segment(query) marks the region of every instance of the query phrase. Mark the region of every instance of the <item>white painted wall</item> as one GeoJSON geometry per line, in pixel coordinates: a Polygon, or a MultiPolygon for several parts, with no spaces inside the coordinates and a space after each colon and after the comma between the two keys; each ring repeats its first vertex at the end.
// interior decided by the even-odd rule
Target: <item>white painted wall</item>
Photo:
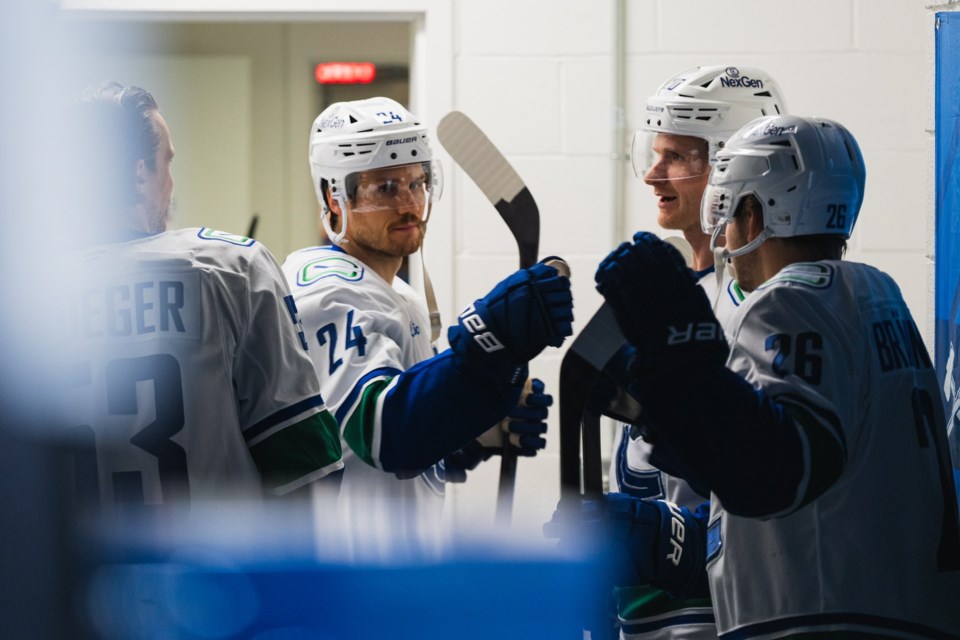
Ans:
{"type": "MultiPolygon", "coordinates": [[[[869,169],[864,206],[847,258],[871,263],[889,272],[898,282],[927,339],[932,346],[932,297],[928,289],[927,229],[932,223],[932,62],[927,52],[933,37],[933,10],[922,0],[779,0],[626,0],[626,129],[638,128],[646,97],[673,74],[694,65],[735,64],[764,68],[778,80],[793,113],[834,118],[848,126],[859,139],[869,169]]],[[[624,235],[618,238],[611,190],[618,161],[614,159],[614,1],[555,0],[546,5],[530,0],[456,0],[454,106],[472,115],[515,163],[540,204],[543,228],[541,252],[563,255],[572,264],[577,326],[581,326],[600,303],[592,282],[595,265],[616,242],[638,229],[656,230],[656,208],[648,188],[626,168],[624,235]]],[[[514,266],[515,256],[510,237],[477,190],[461,181],[456,208],[455,294],[459,305],[466,304],[514,266]]],[[[551,514],[559,495],[556,414],[547,455],[520,461],[516,521],[531,532],[551,514]]],[[[491,468],[482,484],[461,488],[468,505],[458,504],[464,517],[492,510],[491,468]]],[[[533,369],[556,392],[559,354],[552,352],[535,361],[533,369]]]]}

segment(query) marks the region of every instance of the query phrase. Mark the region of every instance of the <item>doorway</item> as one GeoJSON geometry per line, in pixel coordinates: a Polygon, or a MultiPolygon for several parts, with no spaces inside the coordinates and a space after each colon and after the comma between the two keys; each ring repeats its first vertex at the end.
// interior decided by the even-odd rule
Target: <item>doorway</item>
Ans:
{"type": "Polygon", "coordinates": [[[256,215],[256,237],[281,260],[293,249],[320,241],[317,204],[306,158],[311,121],[331,102],[384,95],[409,105],[411,56],[413,36],[411,23],[379,22],[150,22],[119,20],[88,20],[78,25],[83,61],[71,91],[108,79],[144,87],[154,94],[170,127],[177,156],[173,166],[175,189],[171,215],[172,227],[207,226],[245,235],[252,231],[256,215]],[[314,73],[318,63],[346,60],[369,62],[383,70],[368,84],[319,84],[314,73]]]}

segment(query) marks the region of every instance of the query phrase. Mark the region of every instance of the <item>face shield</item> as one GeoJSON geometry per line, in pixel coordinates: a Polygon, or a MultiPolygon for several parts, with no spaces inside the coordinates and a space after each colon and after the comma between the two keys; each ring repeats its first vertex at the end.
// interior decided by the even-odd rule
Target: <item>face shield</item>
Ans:
{"type": "MultiPolygon", "coordinates": [[[[717,165],[705,190],[701,202],[701,227],[704,233],[711,236],[711,250],[716,251],[724,234],[726,226],[733,221],[738,206],[745,196],[752,195],[762,202],[762,198],[755,188],[755,181],[770,172],[770,160],[766,153],[742,152],[735,154],[720,154],[717,165]]],[[[742,255],[750,252],[772,235],[771,230],[766,226],[756,239],[737,249],[724,248],[721,257],[725,259],[742,255]]]]}
{"type": "Polygon", "coordinates": [[[709,148],[706,140],[698,137],[639,130],[634,134],[631,152],[631,159],[635,175],[648,183],[698,178],[710,173],[709,148]]]}
{"type": "Polygon", "coordinates": [[[704,233],[710,235],[719,229],[722,236],[722,227],[732,221],[735,211],[733,198],[735,194],[732,189],[722,186],[711,184],[705,188],[701,202],[701,226],[704,233]]]}
{"type": "MultiPolygon", "coordinates": [[[[710,248],[715,253],[720,245],[720,240],[724,235],[725,228],[732,220],[736,212],[735,201],[736,194],[731,188],[717,185],[709,184],[704,191],[701,203],[701,225],[703,232],[711,237],[710,248]]],[[[729,257],[729,252],[725,252],[721,257],[725,259],[729,257]]]]}
{"type": "Polygon", "coordinates": [[[432,205],[442,195],[443,181],[442,169],[439,159],[426,162],[359,171],[345,175],[344,181],[345,191],[350,211],[357,213],[369,213],[379,211],[415,211],[425,224],[428,220],[432,205]]]}

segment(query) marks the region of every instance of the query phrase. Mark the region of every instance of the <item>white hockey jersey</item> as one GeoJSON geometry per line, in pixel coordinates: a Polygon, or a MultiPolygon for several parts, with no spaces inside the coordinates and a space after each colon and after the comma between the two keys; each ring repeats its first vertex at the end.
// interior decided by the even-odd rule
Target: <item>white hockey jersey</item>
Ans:
{"type": "Polygon", "coordinates": [[[75,282],[66,296],[69,371],[64,406],[78,426],[71,430],[73,441],[95,445],[96,456],[77,459],[79,489],[97,493],[107,513],[143,504],[154,505],[190,500],[262,496],[264,490],[280,496],[342,468],[340,445],[332,416],[325,408],[292,302],[275,259],[260,243],[211,229],[180,229],[86,251],[75,266],[75,282]]]}
{"type": "Polygon", "coordinates": [[[818,420],[845,450],[845,469],[833,485],[804,507],[799,500],[792,508],[766,519],[738,517],[727,512],[714,495],[708,534],[708,569],[721,637],[777,637],[814,632],[843,630],[911,637],[936,637],[960,633],[955,620],[960,593],[945,584],[938,552],[956,550],[960,542],[948,487],[949,467],[938,382],[920,335],[895,283],[889,276],[869,266],[839,261],[791,264],[751,294],[736,315],[728,366],[771,397],[803,406],[816,416],[831,411],[839,421],[818,420]]]}
{"type": "MultiPolygon", "coordinates": [[[[713,610],[709,599],[680,600],[672,598],[650,586],[618,588],[616,595],[621,628],[620,637],[624,640],[664,640],[678,638],[704,640],[717,637],[713,610]]],[[[655,467],[650,461],[653,447],[637,433],[632,425],[620,424],[614,436],[614,444],[609,473],[610,491],[626,493],[635,497],[651,499],[665,499],[693,511],[708,499],[696,492],[685,480],[671,475],[655,467]]],[[[745,297],[729,270],[724,270],[718,278],[715,268],[711,267],[698,273],[698,284],[704,289],[725,332],[730,333],[733,316],[745,297]]]]}
{"type": "Polygon", "coordinates": [[[342,434],[345,466],[339,503],[348,539],[360,556],[393,557],[407,549],[429,549],[439,538],[444,493],[443,472],[437,465],[417,476],[403,479],[383,470],[380,459],[383,399],[401,372],[434,355],[425,303],[403,279],[395,278],[392,286],[367,266],[334,245],[302,249],[289,255],[282,266],[296,301],[310,346],[310,353],[321,381],[323,395],[337,418],[342,434]],[[373,411],[373,421],[363,420],[373,411]]]}

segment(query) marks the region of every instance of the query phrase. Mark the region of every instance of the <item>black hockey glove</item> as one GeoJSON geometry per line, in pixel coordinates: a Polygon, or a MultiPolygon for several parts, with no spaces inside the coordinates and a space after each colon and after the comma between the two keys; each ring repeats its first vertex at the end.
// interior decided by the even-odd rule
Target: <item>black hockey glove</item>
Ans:
{"type": "Polygon", "coordinates": [[[664,365],[678,367],[693,365],[725,364],[729,349],[722,330],[713,313],[709,301],[677,250],[651,233],[640,232],[635,234],[633,243],[623,243],[600,263],[595,276],[598,290],[610,305],[625,336],[637,350],[631,371],[648,371],[664,365]]]}
{"type": "Polygon", "coordinates": [[[573,307],[569,278],[559,275],[554,267],[539,263],[528,269],[521,269],[502,281],[486,296],[477,300],[461,313],[456,324],[448,329],[448,340],[453,351],[472,363],[490,367],[498,371],[522,365],[535,357],[547,346],[559,347],[567,336],[572,334],[573,307]]]}

